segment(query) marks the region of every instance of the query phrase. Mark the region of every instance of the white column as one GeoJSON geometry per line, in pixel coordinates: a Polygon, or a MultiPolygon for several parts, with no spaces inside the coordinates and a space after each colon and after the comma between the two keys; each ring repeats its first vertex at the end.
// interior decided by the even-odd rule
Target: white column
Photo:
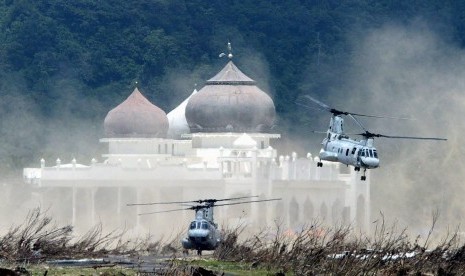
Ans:
{"type": "Polygon", "coordinates": [[[91,206],[91,219],[92,225],[93,227],[96,223],[95,203],[95,193],[96,188],[91,188],[90,194],[91,206]]]}
{"type": "Polygon", "coordinates": [[[118,224],[121,225],[122,220],[121,213],[122,195],[122,188],[120,185],[117,189],[117,208],[116,213],[117,211],[117,216],[118,224]]]}
{"type": "Polygon", "coordinates": [[[297,168],[296,164],[297,166],[296,160],[297,162],[297,154],[296,152],[292,152],[292,178],[294,181],[297,177],[297,168]]]}
{"type": "Polygon", "coordinates": [[[72,190],[72,226],[75,227],[76,225],[76,202],[77,190],[76,186],[73,185],[72,190]]]}
{"type": "MultiPolygon", "coordinates": [[[[140,218],[139,214],[141,213],[141,209],[140,205],[137,205],[136,208],[136,229],[140,230],[140,218]]],[[[140,201],[141,195],[141,188],[137,187],[139,188],[136,188],[136,202],[138,203],[142,202],[140,201]]]]}

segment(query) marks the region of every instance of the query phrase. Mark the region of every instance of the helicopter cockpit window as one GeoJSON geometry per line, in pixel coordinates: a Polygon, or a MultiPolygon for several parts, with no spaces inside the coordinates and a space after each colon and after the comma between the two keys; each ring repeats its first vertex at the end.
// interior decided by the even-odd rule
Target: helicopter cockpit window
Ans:
{"type": "Polygon", "coordinates": [[[375,150],[373,150],[373,154],[375,158],[378,158],[377,151],[375,150]]]}
{"type": "Polygon", "coordinates": [[[360,156],[364,157],[365,156],[365,152],[363,148],[361,151],[360,149],[360,156]]]}
{"type": "Polygon", "coordinates": [[[370,157],[373,157],[373,153],[371,149],[370,148],[369,153],[370,157]]]}
{"type": "Polygon", "coordinates": [[[204,229],[208,229],[208,225],[207,222],[202,222],[202,227],[200,228],[204,229]]]}
{"type": "Polygon", "coordinates": [[[189,229],[195,229],[196,227],[196,222],[194,221],[192,222],[191,223],[189,229]]]}

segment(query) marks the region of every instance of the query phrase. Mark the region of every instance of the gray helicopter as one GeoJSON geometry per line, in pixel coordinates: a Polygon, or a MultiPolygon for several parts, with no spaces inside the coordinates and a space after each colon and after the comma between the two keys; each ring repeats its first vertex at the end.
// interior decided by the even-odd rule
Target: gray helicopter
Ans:
{"type": "Polygon", "coordinates": [[[195,210],[195,219],[190,224],[187,232],[187,236],[181,240],[182,245],[186,252],[189,250],[197,250],[197,255],[201,255],[203,250],[215,250],[222,241],[222,236],[220,231],[219,231],[217,223],[214,222],[214,207],[251,203],[281,200],[279,198],[260,200],[255,200],[234,202],[230,203],[216,204],[218,202],[239,200],[253,198],[258,196],[251,196],[249,197],[242,197],[219,199],[205,199],[189,201],[171,202],[161,202],[137,204],[128,204],[128,206],[145,205],[170,204],[197,204],[189,207],[169,210],[153,212],[142,213],[138,215],[146,215],[160,213],[173,212],[185,210],[195,210]]]}
{"type": "Polygon", "coordinates": [[[370,132],[357,120],[356,116],[376,118],[403,119],[408,118],[401,118],[381,116],[368,115],[344,111],[332,108],[308,95],[304,95],[295,103],[308,109],[316,109],[327,111],[332,114],[328,130],[325,132],[326,136],[321,143],[322,147],[319,154],[320,161],[316,163],[318,168],[323,166],[322,160],[334,162],[339,162],[348,166],[350,165],[354,167],[355,171],[359,171],[363,169],[362,181],[366,181],[366,170],[378,168],[380,163],[379,156],[377,150],[374,146],[374,137],[406,139],[446,141],[448,139],[443,138],[427,137],[397,136],[379,134],[370,132]],[[350,138],[344,131],[344,120],[342,115],[346,115],[353,119],[356,123],[364,132],[356,134],[365,138],[359,141],[350,138]],[[314,106],[316,103],[316,108],[314,106]]]}

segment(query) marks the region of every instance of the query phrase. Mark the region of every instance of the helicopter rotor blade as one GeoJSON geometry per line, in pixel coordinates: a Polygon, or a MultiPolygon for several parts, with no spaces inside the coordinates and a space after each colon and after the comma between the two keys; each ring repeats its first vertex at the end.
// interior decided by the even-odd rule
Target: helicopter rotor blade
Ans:
{"type": "Polygon", "coordinates": [[[368,138],[374,138],[372,137],[381,138],[401,139],[405,139],[424,140],[428,140],[443,141],[447,141],[447,139],[446,138],[430,137],[426,137],[406,136],[401,136],[385,135],[381,134],[373,133],[367,131],[364,133],[360,133],[355,135],[360,135],[365,137],[368,138]]]}
{"type": "Polygon", "coordinates": [[[214,203],[222,201],[238,200],[250,198],[255,198],[259,196],[245,196],[243,197],[228,198],[220,199],[209,199],[193,201],[198,203],[200,204],[203,203],[214,203]]]}
{"type": "Polygon", "coordinates": [[[318,131],[312,130],[308,132],[319,134],[327,134],[327,131],[318,131]]]}
{"type": "Polygon", "coordinates": [[[187,208],[182,208],[167,210],[162,211],[158,211],[142,213],[138,214],[139,215],[147,215],[161,213],[166,213],[179,211],[190,210],[198,210],[206,208],[211,208],[220,206],[235,205],[249,203],[261,202],[272,201],[281,200],[281,198],[275,198],[273,199],[257,200],[228,203],[221,204],[215,205],[208,205],[208,201],[206,205],[197,205],[191,206],[187,208]]]}
{"type": "MultiPolygon", "coordinates": [[[[301,98],[305,98],[311,101],[319,106],[323,109],[328,111],[335,115],[351,115],[363,117],[378,118],[396,119],[403,120],[413,120],[412,118],[398,117],[384,116],[370,115],[364,114],[345,111],[339,110],[331,107],[308,95],[305,95],[301,98]]],[[[295,102],[300,105],[309,108],[314,109],[316,108],[312,108],[309,106],[299,102],[295,102]]]]}
{"type": "Polygon", "coordinates": [[[323,103],[307,95],[304,95],[295,101],[296,104],[306,108],[308,109],[317,110],[325,110],[331,112],[331,108],[323,103]],[[311,100],[310,101],[317,104],[317,106],[308,104],[308,100],[307,101],[306,98],[311,100]]]}
{"type": "Polygon", "coordinates": [[[214,203],[219,201],[236,200],[244,199],[248,198],[259,197],[257,196],[248,196],[246,197],[227,198],[223,199],[206,199],[202,200],[184,201],[179,201],[165,202],[161,202],[141,203],[131,203],[126,205],[129,206],[138,206],[157,205],[178,204],[190,204],[188,203],[195,204],[199,204],[207,202],[210,203],[214,203]]]}
{"type": "Polygon", "coordinates": [[[250,203],[262,202],[273,201],[281,200],[281,198],[275,198],[273,199],[258,200],[252,201],[236,202],[231,203],[227,203],[215,205],[215,207],[223,206],[234,205],[250,203]]]}
{"type": "Polygon", "coordinates": [[[181,208],[177,209],[174,209],[162,211],[158,211],[150,212],[141,213],[137,214],[140,216],[143,215],[147,215],[161,213],[166,213],[179,211],[188,210],[192,210],[192,208],[181,208]]]}
{"type": "Polygon", "coordinates": [[[166,213],[178,211],[191,210],[197,210],[214,207],[215,206],[203,205],[196,205],[185,208],[181,208],[168,210],[149,212],[137,214],[140,215],[145,215],[161,213],[166,213]]]}
{"type": "Polygon", "coordinates": [[[368,131],[359,120],[355,119],[357,118],[351,114],[348,115],[348,116],[353,119],[360,128],[366,132],[368,132],[368,131]]]}
{"type": "Polygon", "coordinates": [[[172,201],[174,202],[160,202],[142,203],[130,203],[125,206],[137,206],[154,205],[158,205],[175,204],[193,203],[197,203],[196,202],[188,201],[178,202],[172,201]]]}
{"type": "Polygon", "coordinates": [[[332,108],[318,100],[308,95],[304,95],[303,97],[310,100],[311,101],[319,106],[323,109],[330,111],[333,110],[332,108]]]}

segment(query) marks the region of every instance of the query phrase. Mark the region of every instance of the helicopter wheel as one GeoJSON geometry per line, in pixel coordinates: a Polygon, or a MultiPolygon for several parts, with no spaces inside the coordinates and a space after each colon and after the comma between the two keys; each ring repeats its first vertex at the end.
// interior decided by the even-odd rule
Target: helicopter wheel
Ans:
{"type": "Polygon", "coordinates": [[[317,162],[317,167],[323,167],[323,163],[321,162],[317,162]]]}
{"type": "Polygon", "coordinates": [[[197,255],[200,256],[202,255],[202,251],[201,250],[197,250],[197,255]]]}
{"type": "Polygon", "coordinates": [[[356,167],[355,166],[354,171],[360,171],[360,167],[356,167]]]}
{"type": "Polygon", "coordinates": [[[361,181],[365,181],[366,180],[366,176],[361,176],[361,181]]]}

